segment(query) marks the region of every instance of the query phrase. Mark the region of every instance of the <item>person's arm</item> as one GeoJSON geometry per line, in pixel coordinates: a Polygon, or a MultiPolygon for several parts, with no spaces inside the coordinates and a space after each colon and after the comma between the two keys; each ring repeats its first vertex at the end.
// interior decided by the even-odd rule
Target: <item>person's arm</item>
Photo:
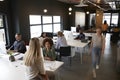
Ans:
{"type": "Polygon", "coordinates": [[[102,54],[104,54],[105,46],[105,37],[102,37],[102,54]]]}
{"type": "Polygon", "coordinates": [[[14,50],[14,47],[15,41],[10,48],[7,50],[14,50]]]}
{"type": "Polygon", "coordinates": [[[49,80],[47,75],[46,72],[44,65],[44,58],[42,56],[38,61],[37,66],[40,74],[43,80],[49,80]]]}
{"type": "Polygon", "coordinates": [[[89,53],[93,52],[92,51],[93,45],[93,35],[92,38],[90,42],[91,42],[90,45],[89,53]]]}
{"type": "Polygon", "coordinates": [[[83,32],[83,39],[85,39],[85,34],[83,32]]]}
{"type": "Polygon", "coordinates": [[[79,34],[75,39],[77,39],[75,40],[79,39],[79,34]]]}
{"type": "Polygon", "coordinates": [[[56,58],[55,49],[53,47],[51,50],[51,57],[52,59],[50,60],[56,60],[56,58]]]}

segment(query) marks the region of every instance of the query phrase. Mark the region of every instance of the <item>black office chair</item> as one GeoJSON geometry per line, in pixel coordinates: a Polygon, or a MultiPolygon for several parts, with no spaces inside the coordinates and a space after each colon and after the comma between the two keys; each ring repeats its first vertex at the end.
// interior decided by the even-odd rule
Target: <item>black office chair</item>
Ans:
{"type": "Polygon", "coordinates": [[[71,64],[71,46],[63,46],[65,47],[60,47],[60,61],[62,57],[68,57],[68,58],[70,61],[70,66],[71,64]]]}

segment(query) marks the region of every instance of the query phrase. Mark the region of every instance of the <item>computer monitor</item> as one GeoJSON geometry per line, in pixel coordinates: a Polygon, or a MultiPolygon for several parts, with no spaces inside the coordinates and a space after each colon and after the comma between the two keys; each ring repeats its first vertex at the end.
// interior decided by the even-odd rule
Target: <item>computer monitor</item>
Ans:
{"type": "Polygon", "coordinates": [[[53,33],[51,32],[45,32],[47,37],[53,38],[53,33]]]}
{"type": "Polygon", "coordinates": [[[3,54],[7,54],[6,50],[5,43],[0,41],[0,55],[2,53],[3,54]]]}
{"type": "Polygon", "coordinates": [[[76,27],[73,27],[72,25],[71,30],[74,34],[76,31],[76,27]]]}
{"type": "Polygon", "coordinates": [[[66,30],[65,29],[63,33],[66,39],[66,40],[70,40],[74,39],[73,33],[70,31],[66,30]]]}

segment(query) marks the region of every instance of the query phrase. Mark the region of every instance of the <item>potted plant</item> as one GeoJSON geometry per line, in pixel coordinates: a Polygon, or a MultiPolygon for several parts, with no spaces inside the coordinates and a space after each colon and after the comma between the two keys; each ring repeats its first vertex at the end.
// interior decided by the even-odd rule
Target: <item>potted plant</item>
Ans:
{"type": "Polygon", "coordinates": [[[11,54],[14,53],[10,51],[7,53],[11,56],[9,56],[9,60],[12,62],[15,61],[15,57],[11,54]]]}

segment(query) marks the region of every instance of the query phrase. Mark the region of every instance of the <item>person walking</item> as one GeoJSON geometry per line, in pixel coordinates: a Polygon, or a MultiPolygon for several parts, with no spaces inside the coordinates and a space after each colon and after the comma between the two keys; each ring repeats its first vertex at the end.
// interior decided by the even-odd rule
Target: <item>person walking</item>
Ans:
{"type": "Polygon", "coordinates": [[[102,27],[103,35],[107,36],[106,35],[108,29],[108,25],[106,19],[102,25],[102,27]]]}
{"type": "Polygon", "coordinates": [[[105,53],[104,52],[105,46],[105,38],[102,34],[102,32],[101,28],[97,28],[96,30],[96,34],[93,35],[92,38],[90,49],[90,51],[92,56],[92,60],[93,74],[93,78],[96,78],[96,69],[99,69],[100,62],[101,54],[105,53]]]}

